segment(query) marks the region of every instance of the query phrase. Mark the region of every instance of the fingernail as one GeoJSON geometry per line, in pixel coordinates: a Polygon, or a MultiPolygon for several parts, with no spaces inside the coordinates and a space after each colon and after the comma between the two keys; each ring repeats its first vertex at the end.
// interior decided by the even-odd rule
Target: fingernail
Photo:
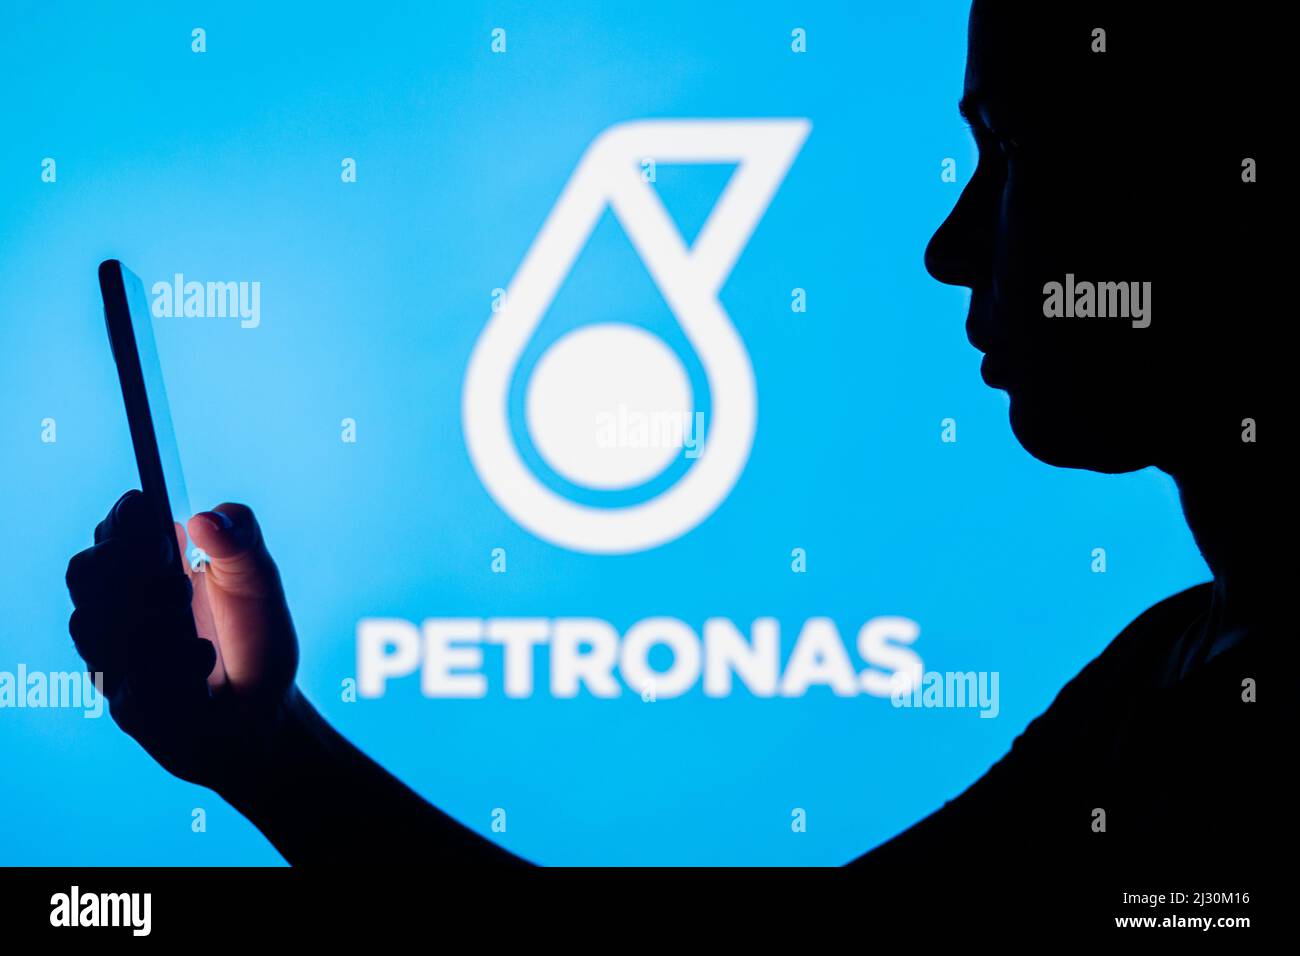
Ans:
{"type": "Polygon", "coordinates": [[[206,511],[198,514],[197,516],[207,521],[215,531],[229,531],[234,525],[232,520],[225,513],[214,511],[206,511]]]}
{"type": "Polygon", "coordinates": [[[114,520],[119,527],[130,527],[139,522],[145,513],[143,494],[137,490],[130,490],[121,496],[113,507],[114,520]]]}

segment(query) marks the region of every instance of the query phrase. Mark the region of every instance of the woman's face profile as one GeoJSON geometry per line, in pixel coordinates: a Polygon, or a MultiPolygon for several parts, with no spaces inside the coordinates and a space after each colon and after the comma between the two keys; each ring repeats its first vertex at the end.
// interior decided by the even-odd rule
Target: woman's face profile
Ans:
{"type": "Polygon", "coordinates": [[[1049,464],[1111,472],[1127,471],[1179,457],[1205,427],[1212,393],[1232,386],[1222,366],[1234,351],[1223,335],[1206,336],[1188,303],[1207,306],[1213,292],[1196,284],[1213,273],[1188,276],[1193,261],[1211,252],[1212,240],[1197,234],[1196,189],[1174,162],[1190,131],[1175,143],[1176,128],[1163,106],[1166,90],[1152,88],[1150,58],[1165,54],[1132,22],[1068,9],[1078,5],[975,2],[969,24],[967,61],[960,107],[978,147],[978,165],[948,218],[936,231],[926,252],[926,267],[939,281],[971,288],[966,335],[983,356],[980,372],[988,385],[1008,392],[1012,429],[1027,451],[1049,464]],[[1098,18],[1109,26],[1098,38],[1098,18]]]}

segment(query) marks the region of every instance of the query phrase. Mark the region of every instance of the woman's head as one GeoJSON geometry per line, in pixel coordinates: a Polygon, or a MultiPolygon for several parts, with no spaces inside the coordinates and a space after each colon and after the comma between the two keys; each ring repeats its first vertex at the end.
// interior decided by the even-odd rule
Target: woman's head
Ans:
{"type": "Polygon", "coordinates": [[[1173,471],[1241,448],[1241,420],[1257,416],[1273,319],[1265,314],[1259,185],[1243,182],[1244,161],[1257,158],[1259,109],[1252,97],[1257,50],[1240,27],[1190,19],[1186,8],[1158,3],[976,2],[972,10],[962,107],[976,137],[980,162],[955,207],[925,252],[927,268],[938,280],[972,289],[966,332],[984,356],[983,377],[1010,395],[1012,428],[1028,451],[1050,464],[1114,472],[1156,465],[1173,471]]]}

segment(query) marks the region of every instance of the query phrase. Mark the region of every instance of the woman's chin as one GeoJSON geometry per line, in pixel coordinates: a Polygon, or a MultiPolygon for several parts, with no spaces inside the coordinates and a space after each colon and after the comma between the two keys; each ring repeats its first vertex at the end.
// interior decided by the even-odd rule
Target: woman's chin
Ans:
{"type": "Polygon", "coordinates": [[[1056,467],[1083,469],[1106,473],[1122,473],[1138,470],[1151,464],[1149,436],[1134,435],[1134,419],[1119,409],[1108,415],[1103,409],[1090,407],[1077,396],[1069,395],[1053,396],[1051,392],[1020,386],[1006,388],[1010,399],[1010,425],[1017,440],[1027,452],[1040,461],[1056,467]]]}

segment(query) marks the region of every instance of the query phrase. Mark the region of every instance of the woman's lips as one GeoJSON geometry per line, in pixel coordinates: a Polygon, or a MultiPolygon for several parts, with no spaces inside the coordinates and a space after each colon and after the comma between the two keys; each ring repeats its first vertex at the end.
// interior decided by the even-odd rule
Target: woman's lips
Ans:
{"type": "Polygon", "coordinates": [[[995,388],[1005,389],[1019,383],[1024,377],[1017,367],[1017,363],[1008,362],[1002,354],[989,353],[984,356],[981,365],[981,375],[985,383],[989,386],[995,388]]]}
{"type": "Polygon", "coordinates": [[[1004,332],[1003,324],[995,319],[1000,313],[997,301],[986,292],[975,292],[972,297],[965,328],[968,340],[975,348],[984,354],[981,366],[981,375],[986,384],[994,388],[1005,389],[1025,382],[1028,363],[1023,360],[1023,350],[1015,347],[1009,342],[1004,332]]]}

